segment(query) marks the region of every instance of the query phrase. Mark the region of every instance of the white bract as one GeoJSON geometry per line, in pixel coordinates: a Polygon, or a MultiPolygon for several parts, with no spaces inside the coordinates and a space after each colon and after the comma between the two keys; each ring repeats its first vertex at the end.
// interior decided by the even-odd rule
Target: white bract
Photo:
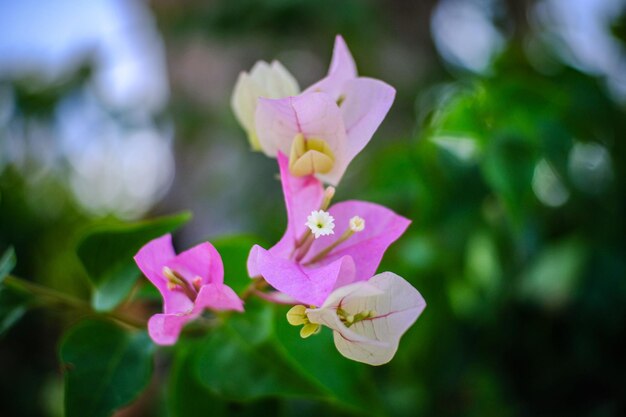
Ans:
{"type": "Polygon", "coordinates": [[[316,210],[311,212],[311,213],[307,218],[306,226],[308,227],[315,236],[316,239],[322,236],[333,234],[335,225],[333,216],[332,216],[327,212],[323,210],[316,210]]]}
{"type": "Polygon", "coordinates": [[[334,343],[341,354],[350,359],[372,365],[381,365],[390,361],[395,354],[401,337],[420,315],[426,306],[424,299],[414,287],[401,277],[391,272],[383,272],[366,281],[357,282],[337,289],[331,294],[320,308],[307,309],[306,314],[310,323],[324,325],[334,330],[334,343]]]}
{"type": "Polygon", "coordinates": [[[299,95],[300,89],[296,80],[280,62],[274,61],[270,64],[264,61],[258,61],[252,68],[250,72],[241,72],[236,83],[231,100],[231,105],[236,117],[248,136],[251,145],[254,150],[261,150],[258,136],[255,129],[255,115],[257,103],[259,97],[276,99],[299,95]]]}

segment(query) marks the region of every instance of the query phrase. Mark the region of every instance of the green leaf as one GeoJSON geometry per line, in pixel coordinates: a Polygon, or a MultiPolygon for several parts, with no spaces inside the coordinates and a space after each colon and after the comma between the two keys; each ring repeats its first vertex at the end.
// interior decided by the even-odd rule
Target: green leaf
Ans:
{"type": "Polygon", "coordinates": [[[4,279],[13,269],[15,267],[16,261],[15,253],[13,248],[9,247],[4,253],[0,259],[0,284],[4,279]]]}
{"type": "Polygon", "coordinates": [[[242,291],[249,285],[251,281],[247,271],[247,260],[250,250],[254,244],[260,244],[260,239],[250,235],[237,235],[233,236],[226,236],[215,239],[211,241],[221,255],[225,269],[225,283],[238,293],[242,291]]]}
{"type": "Polygon", "coordinates": [[[288,324],[286,316],[289,306],[277,306],[278,311],[276,315],[275,327],[276,335],[275,341],[280,347],[283,354],[295,365],[298,372],[317,385],[324,388],[327,400],[362,415],[377,415],[382,414],[381,402],[370,378],[370,366],[352,361],[342,356],[335,347],[331,329],[323,328],[321,333],[303,340],[299,335],[299,328],[288,324]]]}
{"type": "Polygon", "coordinates": [[[83,321],[69,331],[65,336],[60,348],[60,359],[65,370],[65,408],[67,417],[108,417],[116,410],[134,400],[147,385],[152,374],[152,358],[154,347],[146,332],[129,332],[112,323],[100,321],[83,321]]]}
{"type": "Polygon", "coordinates": [[[266,415],[280,415],[283,407],[279,402],[273,399],[266,399],[241,403],[232,402],[213,393],[205,386],[201,384],[196,374],[194,358],[202,342],[195,340],[191,341],[183,340],[178,342],[173,363],[169,375],[167,390],[167,400],[168,416],[173,417],[192,417],[221,416],[231,416],[235,415],[239,417],[266,415]]]}
{"type": "Polygon", "coordinates": [[[236,400],[249,400],[265,396],[302,396],[323,397],[323,391],[297,372],[277,347],[272,338],[273,310],[271,306],[264,305],[260,306],[249,301],[245,315],[232,316],[226,323],[213,331],[199,351],[196,369],[199,380],[216,394],[236,400]]]}
{"type": "Polygon", "coordinates": [[[243,401],[269,396],[296,397],[325,401],[361,415],[380,414],[377,395],[367,379],[369,370],[366,365],[355,363],[343,357],[336,351],[330,331],[326,330],[305,340],[301,339],[297,328],[289,326],[285,318],[287,308],[263,305],[253,300],[246,304],[246,314],[234,316],[210,335],[198,351],[196,371],[200,382],[216,394],[243,401]]]}
{"type": "Polygon", "coordinates": [[[22,292],[6,286],[0,288],[0,336],[3,336],[25,313],[28,309],[31,298],[28,294],[22,292]]]}
{"type": "Polygon", "coordinates": [[[129,292],[139,276],[139,271],[134,262],[133,257],[141,247],[149,241],[160,236],[173,231],[188,221],[192,217],[188,212],[136,223],[102,227],[92,230],[83,237],[79,243],[77,250],[78,255],[95,287],[92,303],[95,309],[99,311],[109,311],[119,304],[129,292]]]}
{"type": "Polygon", "coordinates": [[[227,404],[217,396],[201,385],[194,371],[192,357],[193,350],[183,342],[179,342],[177,346],[175,359],[169,374],[168,387],[167,393],[168,397],[167,405],[170,417],[203,417],[207,416],[207,410],[211,410],[211,415],[227,415],[227,404]]]}

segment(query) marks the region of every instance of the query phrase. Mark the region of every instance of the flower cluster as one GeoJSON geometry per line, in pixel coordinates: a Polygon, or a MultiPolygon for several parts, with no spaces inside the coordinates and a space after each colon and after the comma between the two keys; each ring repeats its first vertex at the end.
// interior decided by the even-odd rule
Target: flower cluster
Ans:
{"type": "MultiPolygon", "coordinates": [[[[342,37],[337,36],[331,65],[327,76],[300,93],[296,80],[279,62],[258,62],[250,72],[240,74],[231,101],[235,115],[248,135],[252,148],[277,159],[288,219],[285,234],[270,250],[256,245],[250,251],[247,264],[254,294],[269,301],[294,305],[286,316],[291,325],[302,326],[300,334],[305,338],[317,333],[322,325],[334,330],[334,341],[339,352],[348,358],[373,365],[383,364],[391,360],[397,349],[400,337],[417,319],[425,307],[424,299],[406,280],[391,272],[375,274],[386,249],[403,234],[410,224],[409,220],[380,205],[363,201],[347,201],[331,204],[338,184],[350,162],[367,144],[386,115],[394,99],[395,89],[381,81],[358,76],[355,63],[342,37]],[[260,281],[270,285],[270,291],[261,290],[260,281]]],[[[242,302],[231,289],[223,284],[223,269],[220,257],[210,243],[204,243],[176,256],[171,247],[170,235],[151,241],[135,257],[137,264],[163,295],[165,313],[153,316],[149,323],[150,336],[159,344],[174,344],[183,325],[201,314],[206,309],[243,311],[242,302]]]]}

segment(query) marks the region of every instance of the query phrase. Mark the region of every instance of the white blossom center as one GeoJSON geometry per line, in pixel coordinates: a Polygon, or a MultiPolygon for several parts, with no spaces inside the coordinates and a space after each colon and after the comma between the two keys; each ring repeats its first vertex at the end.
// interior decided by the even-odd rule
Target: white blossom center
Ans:
{"type": "Polygon", "coordinates": [[[333,234],[334,232],[333,230],[335,226],[334,222],[334,218],[327,212],[323,210],[317,210],[312,212],[307,218],[306,226],[308,227],[314,235],[316,239],[322,236],[333,234]]]}

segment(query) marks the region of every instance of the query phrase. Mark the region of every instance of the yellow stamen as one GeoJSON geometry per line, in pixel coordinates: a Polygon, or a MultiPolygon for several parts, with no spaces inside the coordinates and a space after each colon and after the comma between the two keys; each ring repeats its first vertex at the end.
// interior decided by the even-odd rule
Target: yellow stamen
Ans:
{"type": "Polygon", "coordinates": [[[286,316],[289,323],[294,326],[305,325],[309,323],[308,319],[305,312],[307,308],[303,305],[296,305],[288,311],[286,316]]]}
{"type": "Polygon", "coordinates": [[[304,176],[316,173],[324,174],[330,172],[334,165],[335,159],[334,155],[327,142],[322,139],[312,138],[306,138],[299,132],[294,138],[291,147],[289,163],[290,172],[295,176],[304,176]]]}
{"type": "Polygon", "coordinates": [[[301,328],[300,335],[303,338],[307,338],[314,334],[318,333],[320,331],[321,327],[319,324],[309,323],[305,325],[301,328]]]}

